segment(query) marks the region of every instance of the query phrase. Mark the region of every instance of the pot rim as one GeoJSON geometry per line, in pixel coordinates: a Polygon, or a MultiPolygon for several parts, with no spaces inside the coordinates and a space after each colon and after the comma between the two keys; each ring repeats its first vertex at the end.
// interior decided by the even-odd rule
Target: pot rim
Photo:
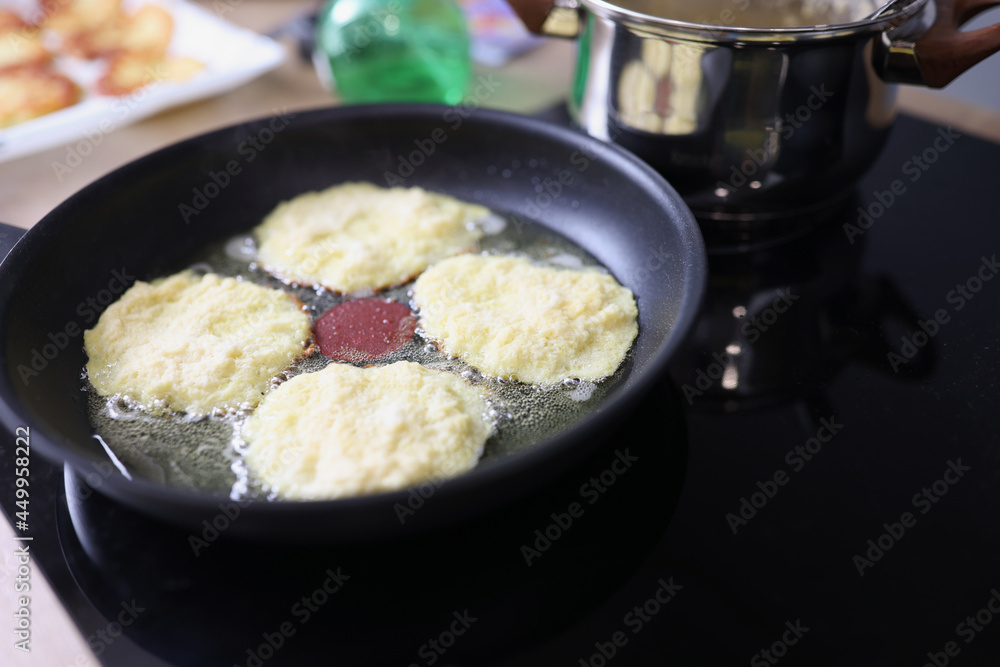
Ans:
{"type": "Polygon", "coordinates": [[[845,23],[796,27],[755,27],[716,25],[689,22],[652,16],[618,6],[606,0],[581,0],[582,4],[593,14],[638,31],[649,32],[664,36],[681,36],[686,39],[702,42],[721,43],[753,42],[758,43],[783,44],[840,38],[850,38],[888,30],[906,22],[924,10],[931,0],[903,0],[901,7],[875,18],[869,18],[845,23]]]}

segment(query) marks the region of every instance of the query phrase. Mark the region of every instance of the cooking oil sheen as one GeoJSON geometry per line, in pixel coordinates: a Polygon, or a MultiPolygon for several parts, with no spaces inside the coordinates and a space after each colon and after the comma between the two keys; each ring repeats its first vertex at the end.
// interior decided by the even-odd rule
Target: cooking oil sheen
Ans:
{"type": "MultiPolygon", "coordinates": [[[[195,420],[181,413],[159,413],[145,409],[124,396],[101,397],[85,377],[83,383],[88,396],[91,424],[132,475],[171,485],[218,493],[236,500],[274,497],[242,462],[246,446],[239,433],[251,411],[248,407],[195,420]]],[[[632,362],[629,354],[614,375],[595,383],[571,379],[549,386],[532,385],[488,377],[456,358],[447,357],[423,336],[419,326],[413,339],[397,351],[372,363],[380,365],[406,360],[461,375],[466,381],[484,388],[494,431],[477,466],[486,467],[511,455],[535,447],[598,409],[603,399],[626,377],[632,362]]],[[[564,237],[520,217],[510,219],[496,214],[478,224],[485,233],[475,252],[521,255],[540,265],[562,268],[602,267],[593,256],[564,237]]],[[[285,283],[266,272],[255,261],[253,238],[242,234],[211,246],[177,269],[189,268],[245,280],[267,287],[281,289],[301,300],[314,323],[323,313],[342,302],[370,294],[342,295],[323,289],[285,283]]],[[[272,381],[270,390],[298,374],[318,371],[333,361],[314,350],[272,381]]],[[[380,292],[380,296],[411,306],[412,281],[380,292]]],[[[302,406],[305,412],[322,410],[322,406],[302,406]]]]}

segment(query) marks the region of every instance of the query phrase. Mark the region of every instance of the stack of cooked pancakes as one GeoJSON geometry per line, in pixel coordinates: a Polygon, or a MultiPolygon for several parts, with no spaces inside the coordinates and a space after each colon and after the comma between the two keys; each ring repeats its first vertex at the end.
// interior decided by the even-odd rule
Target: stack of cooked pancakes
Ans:
{"type": "Polygon", "coordinates": [[[31,21],[12,9],[0,8],[0,128],[15,125],[76,104],[84,95],[79,85],[64,73],[60,60],[73,59],[105,63],[105,73],[95,83],[95,92],[107,95],[126,95],[156,81],[183,81],[203,70],[204,64],[191,58],[169,55],[168,51],[174,32],[174,19],[166,9],[154,4],[143,5],[134,11],[124,11],[119,0],[41,0],[33,12],[31,21]]]}

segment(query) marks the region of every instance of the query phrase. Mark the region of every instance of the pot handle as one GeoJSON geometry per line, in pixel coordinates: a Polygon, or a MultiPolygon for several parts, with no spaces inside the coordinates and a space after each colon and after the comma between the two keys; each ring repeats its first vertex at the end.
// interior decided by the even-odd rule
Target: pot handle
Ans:
{"type": "Polygon", "coordinates": [[[507,0],[509,4],[528,30],[538,34],[570,38],[578,36],[582,28],[584,16],[584,10],[579,0],[507,0]]]}
{"type": "Polygon", "coordinates": [[[916,84],[937,88],[943,87],[976,64],[1000,50],[1000,23],[969,32],[959,32],[959,27],[983,11],[1000,5],[1000,0],[936,0],[937,15],[930,29],[916,41],[893,41],[883,33],[884,58],[880,74],[885,81],[916,84]]]}

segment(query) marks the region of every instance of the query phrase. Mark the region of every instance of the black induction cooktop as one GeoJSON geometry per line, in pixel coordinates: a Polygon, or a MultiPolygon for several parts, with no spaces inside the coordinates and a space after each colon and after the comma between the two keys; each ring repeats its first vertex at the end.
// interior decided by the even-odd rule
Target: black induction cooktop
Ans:
{"type": "MultiPolygon", "coordinates": [[[[749,234],[725,242],[709,227],[711,274],[701,319],[663,384],[640,405],[631,421],[591,458],[545,490],[516,504],[452,529],[360,547],[306,547],[233,541],[225,533],[226,510],[194,534],[144,518],[92,491],[101,471],[77,475],[32,456],[30,528],[32,565],[42,570],[103,665],[165,665],[511,665],[1000,665],[1000,381],[1000,204],[993,184],[1000,173],[1000,146],[903,116],[884,152],[852,199],[816,218],[788,223],[762,241],[749,234]]],[[[0,504],[15,523],[15,436],[8,433],[2,444],[0,504]]],[[[3,227],[0,240],[10,246],[18,232],[3,227]]]]}

